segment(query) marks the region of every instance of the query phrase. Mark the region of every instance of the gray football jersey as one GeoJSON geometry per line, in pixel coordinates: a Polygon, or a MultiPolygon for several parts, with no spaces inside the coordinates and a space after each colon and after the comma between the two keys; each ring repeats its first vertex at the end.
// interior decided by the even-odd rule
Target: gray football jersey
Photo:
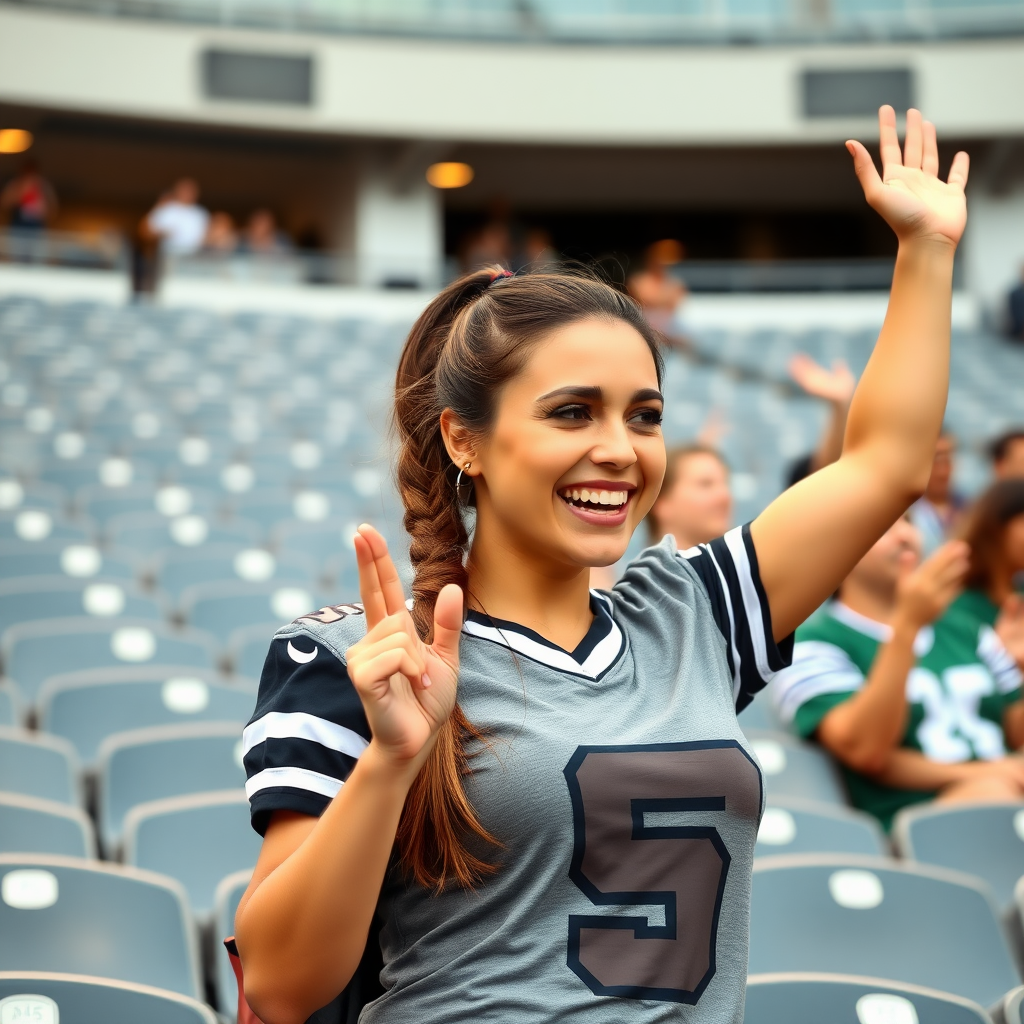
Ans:
{"type": "MultiPolygon", "coordinates": [[[[788,659],[791,642],[776,647],[749,529],[744,526],[709,544],[679,554],[670,538],[640,554],[610,593],[592,593],[593,624],[578,648],[570,653],[516,624],[469,612],[460,647],[459,700],[467,715],[488,737],[472,755],[467,792],[483,824],[502,845],[490,853],[498,870],[474,890],[425,891],[394,868],[379,900],[385,994],[362,1010],[362,1024],[407,1024],[420,1021],[577,1023],[742,1022],[753,850],[764,799],[761,773],[735,715],[788,659]]],[[[281,808],[319,815],[339,789],[371,737],[362,708],[344,669],[344,651],[366,632],[359,606],[325,608],[278,631],[268,656],[255,715],[245,731],[244,748],[254,827],[263,832],[272,812],[281,808]]]]}

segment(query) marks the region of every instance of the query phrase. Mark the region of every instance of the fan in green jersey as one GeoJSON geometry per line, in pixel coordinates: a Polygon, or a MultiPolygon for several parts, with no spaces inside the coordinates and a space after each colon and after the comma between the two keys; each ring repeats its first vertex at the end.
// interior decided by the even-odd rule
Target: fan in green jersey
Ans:
{"type": "Polygon", "coordinates": [[[997,622],[999,609],[983,588],[961,591],[971,566],[971,548],[963,541],[948,542],[922,564],[918,531],[907,519],[901,519],[878,541],[842,584],[838,598],[821,609],[797,631],[793,666],[776,678],[774,696],[782,718],[803,736],[816,738],[841,762],[853,804],[877,816],[887,828],[900,808],[937,797],[944,800],[1017,799],[1024,797],[1024,759],[1008,753],[1024,744],[1024,705],[1021,701],[1022,673],[999,633],[1015,651],[1020,648],[1017,603],[1011,599],[1007,613],[997,622]]]}

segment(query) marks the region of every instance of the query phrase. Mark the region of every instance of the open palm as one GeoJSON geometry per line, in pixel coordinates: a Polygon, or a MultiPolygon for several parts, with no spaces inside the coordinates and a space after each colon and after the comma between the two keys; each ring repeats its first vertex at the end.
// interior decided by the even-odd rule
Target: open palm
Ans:
{"type": "Polygon", "coordinates": [[[345,653],[349,676],[359,695],[376,745],[388,756],[418,768],[432,748],[438,730],[450,716],[456,700],[463,601],[462,591],[453,584],[442,589],[435,606],[433,643],[427,646],[419,637],[406,604],[400,579],[383,537],[370,526],[361,526],[354,540],[360,577],[360,589],[367,622],[367,635],[345,653]]]}
{"type": "Polygon", "coordinates": [[[966,152],[957,152],[945,183],[938,177],[939,161],[935,127],[931,122],[923,121],[919,111],[912,109],[907,112],[905,141],[902,153],[897,134],[895,112],[890,105],[879,109],[879,127],[882,174],[878,173],[869,153],[861,143],[851,140],[846,144],[854,159],[855,170],[868,202],[890,225],[901,241],[916,238],[945,242],[955,246],[961,238],[966,222],[966,203],[964,191],[968,176],[969,162],[966,152]]]}

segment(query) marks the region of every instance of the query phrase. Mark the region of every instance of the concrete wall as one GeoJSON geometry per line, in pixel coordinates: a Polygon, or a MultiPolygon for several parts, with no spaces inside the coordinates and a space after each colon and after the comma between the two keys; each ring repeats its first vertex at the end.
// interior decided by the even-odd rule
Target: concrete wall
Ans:
{"type": "Polygon", "coordinates": [[[0,8],[0,102],[181,121],[371,136],[465,140],[652,145],[775,144],[836,140],[871,131],[870,119],[805,120],[800,111],[799,82],[803,69],[908,65],[915,73],[919,103],[945,134],[967,138],[1024,133],[1024,39],[822,47],[613,47],[497,44],[343,36],[311,36],[103,18],[10,6],[0,8]],[[200,54],[209,45],[311,55],[316,63],[313,106],[304,108],[206,100],[200,90],[200,54]]]}

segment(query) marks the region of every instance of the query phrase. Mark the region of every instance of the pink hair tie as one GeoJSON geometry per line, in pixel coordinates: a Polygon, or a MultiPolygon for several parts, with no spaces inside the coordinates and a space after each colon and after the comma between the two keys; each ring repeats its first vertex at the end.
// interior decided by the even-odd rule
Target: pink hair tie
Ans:
{"type": "Polygon", "coordinates": [[[506,269],[492,273],[488,287],[492,286],[498,281],[514,277],[514,273],[506,269]]]}

